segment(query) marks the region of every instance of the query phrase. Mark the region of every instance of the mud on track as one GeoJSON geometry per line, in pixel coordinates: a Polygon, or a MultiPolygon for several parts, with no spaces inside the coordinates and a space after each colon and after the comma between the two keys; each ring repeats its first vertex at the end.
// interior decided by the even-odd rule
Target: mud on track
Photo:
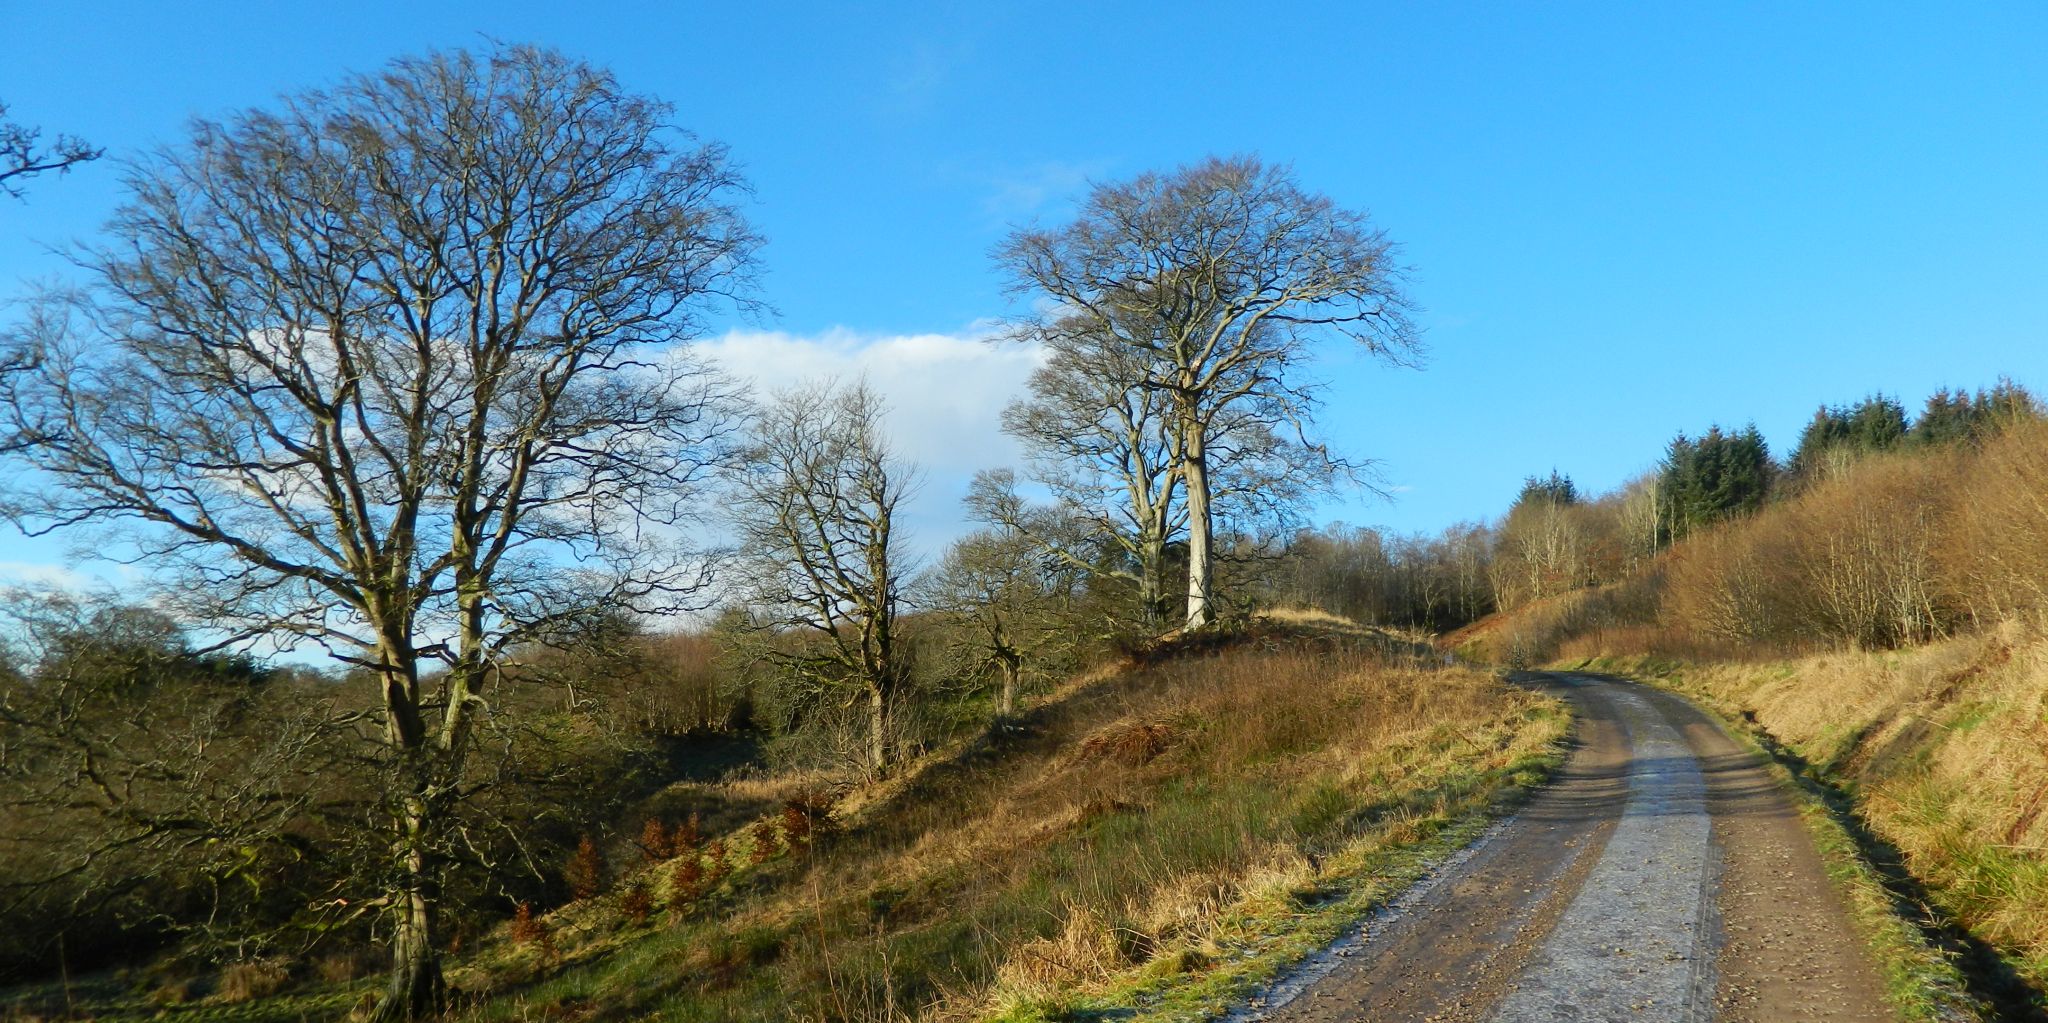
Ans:
{"type": "Polygon", "coordinates": [[[1542,685],[1575,704],[1575,748],[1552,784],[1445,870],[1232,1018],[1275,1023],[1333,1023],[1358,1020],[1529,1023],[1571,1020],[1688,1021],[1890,1020],[1878,975],[1790,802],[1756,760],[1682,697],[1630,684],[1579,676],[1550,676],[1542,685]]]}

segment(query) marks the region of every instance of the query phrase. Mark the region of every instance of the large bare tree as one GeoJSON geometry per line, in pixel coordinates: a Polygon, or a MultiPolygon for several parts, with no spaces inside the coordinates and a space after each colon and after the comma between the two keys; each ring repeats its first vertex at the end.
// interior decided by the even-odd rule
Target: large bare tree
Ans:
{"type": "Polygon", "coordinates": [[[188,614],[225,636],[317,642],[371,679],[382,718],[389,859],[378,871],[395,956],[379,1019],[421,1017],[442,1007],[440,894],[470,776],[464,764],[493,711],[483,696],[504,650],[628,608],[656,609],[690,602],[703,577],[658,524],[689,519],[698,483],[729,454],[730,404],[723,382],[686,352],[708,302],[747,295],[756,239],[733,204],[742,187],[722,150],[671,130],[666,105],[622,90],[609,73],[546,50],[506,46],[484,54],[436,53],[196,128],[190,142],[136,164],[104,245],[78,255],[89,282],[41,303],[13,343],[28,372],[8,375],[0,401],[8,441],[31,474],[9,496],[9,512],[34,533],[89,523],[113,527],[188,614]]]}
{"type": "Polygon", "coordinates": [[[738,536],[746,565],[750,599],[767,643],[757,652],[776,661],[797,680],[825,692],[844,693],[865,704],[867,721],[866,767],[877,774],[890,769],[896,756],[896,712],[907,681],[898,625],[906,583],[912,571],[897,527],[899,506],[915,484],[916,469],[893,454],[884,435],[882,400],[864,381],[847,385],[815,384],[775,395],[759,413],[736,483],[738,536]]]}
{"type": "Polygon", "coordinates": [[[1083,320],[1113,340],[1118,373],[1135,363],[1144,367],[1138,386],[1167,396],[1174,462],[1187,501],[1189,565],[1186,628],[1199,629],[1212,621],[1212,568],[1216,557],[1214,443],[1227,419],[1260,423],[1298,438],[1300,451],[1326,460],[1330,456],[1305,433],[1319,397],[1303,366],[1325,340],[1348,339],[1374,355],[1398,361],[1419,349],[1390,245],[1366,218],[1300,186],[1289,169],[1241,157],[1207,160],[1175,170],[1093,187],[1073,222],[1059,228],[1019,230],[995,251],[996,262],[1018,292],[1050,300],[1049,318],[1083,320]]]}

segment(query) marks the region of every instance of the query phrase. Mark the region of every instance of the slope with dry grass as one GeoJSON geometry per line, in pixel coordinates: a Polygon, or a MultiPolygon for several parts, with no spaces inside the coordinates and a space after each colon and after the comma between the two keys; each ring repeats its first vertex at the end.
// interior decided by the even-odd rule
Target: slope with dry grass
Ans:
{"type": "MultiPolygon", "coordinates": [[[[1468,669],[1420,665],[1390,652],[1401,644],[1306,624],[1268,624],[1236,642],[1095,673],[1072,682],[1035,710],[879,785],[837,791],[813,833],[793,839],[788,825],[764,818],[648,869],[613,893],[551,913],[518,937],[501,933],[454,975],[474,1019],[593,1018],[881,1020],[1058,1019],[1111,1004],[1161,1019],[1207,1013],[1323,941],[1419,873],[1426,859],[1468,839],[1509,792],[1540,780],[1566,724],[1557,704],[1468,669]]],[[[733,782],[758,799],[766,780],[733,782]]]]}

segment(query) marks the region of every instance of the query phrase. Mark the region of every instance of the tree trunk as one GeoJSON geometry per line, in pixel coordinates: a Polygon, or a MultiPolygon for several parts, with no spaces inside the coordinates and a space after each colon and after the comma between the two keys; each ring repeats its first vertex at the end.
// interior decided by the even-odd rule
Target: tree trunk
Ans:
{"type": "Polygon", "coordinates": [[[872,682],[869,687],[869,722],[870,728],[868,757],[870,769],[877,775],[885,773],[889,766],[891,753],[889,738],[888,702],[886,686],[872,682]]]}
{"type": "Polygon", "coordinates": [[[405,890],[398,895],[394,915],[393,959],[391,975],[383,996],[372,1014],[371,1023],[398,1023],[435,1017],[445,1009],[445,988],[438,946],[438,883],[424,845],[425,830],[433,823],[427,819],[426,803],[409,801],[404,827],[407,844],[405,890]]]}
{"type": "Polygon", "coordinates": [[[1166,591],[1164,582],[1165,560],[1165,540],[1162,527],[1156,527],[1140,540],[1139,593],[1142,621],[1149,628],[1159,628],[1163,617],[1166,591]]]}
{"type": "Polygon", "coordinates": [[[387,732],[395,767],[392,778],[396,801],[393,852],[404,872],[390,894],[393,925],[392,970],[385,992],[372,1014],[372,1023],[395,1023],[438,1016],[445,1006],[445,989],[438,948],[439,881],[431,847],[438,811],[431,799],[430,756],[420,705],[417,666],[406,623],[386,623],[381,629],[379,648],[387,732]]]}
{"type": "Polygon", "coordinates": [[[1211,624],[1211,532],[1210,483],[1207,469],[1205,439],[1200,423],[1184,424],[1183,472],[1187,490],[1189,544],[1188,591],[1185,631],[1196,631],[1211,624]]]}
{"type": "Polygon", "coordinates": [[[1000,658],[1003,679],[999,702],[999,714],[1006,716],[1015,713],[1020,682],[1021,669],[1020,660],[1016,655],[1012,654],[1000,658]]]}

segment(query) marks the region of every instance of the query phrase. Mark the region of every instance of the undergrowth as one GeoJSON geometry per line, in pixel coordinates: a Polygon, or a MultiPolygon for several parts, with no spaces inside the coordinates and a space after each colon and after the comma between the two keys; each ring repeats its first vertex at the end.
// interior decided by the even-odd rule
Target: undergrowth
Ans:
{"type": "Polygon", "coordinates": [[[1497,800],[1544,777],[1567,723],[1560,705],[1468,669],[1404,665],[1386,651],[1292,630],[1074,682],[1040,707],[875,788],[841,795],[829,832],[802,848],[752,855],[757,828],[743,828],[722,851],[731,863],[719,884],[678,900],[671,863],[652,864],[645,881],[657,911],[636,925],[611,895],[573,905],[546,918],[555,956],[504,940],[472,958],[453,978],[469,999],[461,1016],[472,1021],[659,1017],[674,1020],[1057,1020],[1094,1018],[1111,1008],[1127,1019],[1203,1019],[1330,938],[1481,829],[1497,800]]]}
{"type": "MultiPolygon", "coordinates": [[[[1541,781],[1557,762],[1568,719],[1561,703],[1467,668],[1444,665],[1419,642],[1338,623],[1271,619],[1231,638],[1169,645],[1071,680],[1039,704],[878,781],[750,774],[715,783],[725,807],[755,806],[754,816],[720,814],[671,834],[648,827],[644,857],[600,892],[546,912],[526,906],[512,922],[467,943],[448,973],[456,1021],[661,1019],[679,1021],[795,1020],[858,1023],[1210,1018],[1333,938],[1478,834],[1508,799],[1541,781]]],[[[73,1005],[46,991],[7,1013],[16,1019],[84,1018],[259,1023],[339,1019],[368,1005],[375,981],[303,984],[295,991],[235,1000],[204,992],[171,1003],[102,988],[73,1005]]]]}

